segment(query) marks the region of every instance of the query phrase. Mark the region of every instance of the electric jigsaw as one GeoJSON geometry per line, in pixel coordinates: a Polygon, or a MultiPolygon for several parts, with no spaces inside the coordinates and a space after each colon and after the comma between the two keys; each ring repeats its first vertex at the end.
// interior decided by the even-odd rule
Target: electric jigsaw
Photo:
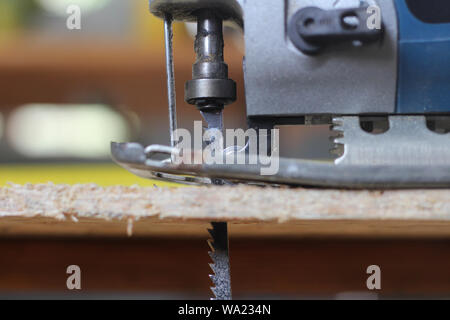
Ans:
{"type": "MultiPolygon", "coordinates": [[[[282,184],[321,187],[356,188],[450,188],[450,3],[445,0],[220,0],[150,0],[150,12],[164,20],[165,31],[168,98],[171,140],[171,146],[153,145],[145,147],[136,143],[111,143],[113,159],[126,169],[142,177],[192,184],[228,184],[237,183],[282,184]],[[270,175],[261,175],[261,164],[247,163],[175,163],[172,158],[177,152],[175,92],[172,50],[172,20],[197,22],[197,33],[194,46],[196,57],[192,71],[192,79],[185,84],[185,102],[196,106],[207,124],[206,132],[223,131],[222,110],[236,99],[236,84],[228,75],[228,67],[224,60],[223,21],[229,21],[243,32],[245,47],[243,66],[246,108],[248,127],[258,132],[264,130],[263,138],[270,145],[272,128],[284,125],[329,124],[336,158],[329,162],[279,157],[279,171],[270,175]],[[156,161],[155,154],[166,154],[168,159],[156,161]]],[[[214,293],[217,299],[231,299],[231,285],[229,268],[227,226],[225,222],[213,222],[211,247],[214,293]]],[[[246,159],[252,150],[238,146],[231,151],[246,159]]]]}

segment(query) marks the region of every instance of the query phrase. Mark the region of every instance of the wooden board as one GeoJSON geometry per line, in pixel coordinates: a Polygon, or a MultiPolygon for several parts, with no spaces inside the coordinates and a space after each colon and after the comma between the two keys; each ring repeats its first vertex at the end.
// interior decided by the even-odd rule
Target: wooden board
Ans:
{"type": "Polygon", "coordinates": [[[95,185],[65,185],[42,184],[38,185],[13,185],[0,189],[0,236],[47,235],[81,235],[124,236],[133,234],[137,236],[190,236],[205,237],[208,221],[230,221],[230,236],[237,237],[265,236],[278,237],[446,237],[450,236],[450,190],[391,190],[381,191],[287,188],[264,188],[248,186],[223,186],[181,188],[129,187],[122,186],[102,187],[95,185]]]}

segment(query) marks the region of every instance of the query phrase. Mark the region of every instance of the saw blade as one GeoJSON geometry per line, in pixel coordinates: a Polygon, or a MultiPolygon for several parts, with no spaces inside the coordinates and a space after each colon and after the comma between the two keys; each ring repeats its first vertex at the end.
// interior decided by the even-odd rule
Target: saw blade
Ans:
{"type": "MultiPolygon", "coordinates": [[[[230,268],[228,248],[228,241],[227,222],[211,222],[212,229],[208,229],[212,239],[208,240],[211,250],[209,254],[213,262],[210,266],[214,273],[210,277],[214,285],[211,289],[214,294],[213,300],[231,300],[231,287],[230,268]]],[[[201,113],[208,126],[207,130],[218,130],[222,131],[223,127],[223,112],[222,109],[203,111],[201,113]]],[[[211,179],[212,184],[220,185],[225,184],[225,181],[221,179],[211,179]]],[[[212,143],[212,140],[207,142],[208,143],[212,143]]]]}
{"type": "Polygon", "coordinates": [[[211,289],[215,297],[211,300],[230,300],[232,296],[231,293],[231,283],[230,270],[228,246],[228,241],[227,222],[211,222],[212,228],[208,230],[212,238],[207,241],[211,249],[209,254],[213,262],[209,264],[214,273],[209,275],[214,285],[211,289]]]}

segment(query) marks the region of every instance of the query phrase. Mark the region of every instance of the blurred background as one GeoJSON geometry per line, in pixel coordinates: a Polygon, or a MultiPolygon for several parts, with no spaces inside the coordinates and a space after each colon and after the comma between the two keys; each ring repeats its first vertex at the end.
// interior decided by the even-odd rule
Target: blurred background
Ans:
{"type": "MultiPolygon", "coordinates": [[[[163,36],[163,23],[149,13],[147,0],[0,0],[0,187],[8,183],[96,183],[102,185],[154,185],[154,181],[141,179],[112,163],[109,151],[109,141],[136,141],[144,144],[169,143],[163,36]],[[67,15],[66,8],[70,3],[81,6],[81,30],[69,30],[66,26],[67,15]]],[[[0,298],[29,297],[35,298],[80,297],[197,298],[207,299],[210,295],[209,264],[206,226],[199,225],[198,237],[179,239],[175,233],[172,237],[126,237],[126,233],[117,238],[96,237],[95,233],[81,237],[12,236],[0,223],[0,298]],[[78,293],[68,292],[65,286],[67,276],[65,267],[77,263],[82,269],[82,290],[78,293]]],[[[387,297],[402,295],[422,296],[426,293],[436,296],[445,296],[449,291],[448,271],[450,264],[448,255],[449,241],[436,239],[423,242],[413,240],[365,239],[356,241],[345,239],[299,239],[234,238],[231,230],[232,278],[236,298],[292,298],[311,297],[346,298],[379,298],[378,293],[368,292],[365,283],[367,266],[376,263],[383,268],[383,292],[387,297]]],[[[178,120],[179,127],[191,129],[195,120],[201,120],[198,110],[183,101],[184,82],[191,78],[191,68],[194,61],[193,38],[195,27],[181,23],[174,23],[174,50],[178,120]]],[[[280,131],[281,155],[329,159],[328,127],[324,126],[309,127],[287,127],[280,131]]],[[[225,60],[229,67],[229,76],[238,83],[238,101],[225,109],[225,128],[246,128],[242,66],[243,49],[242,34],[238,31],[225,28],[225,60]]]]}
{"type": "MultiPolygon", "coordinates": [[[[148,10],[148,1],[142,0],[1,0],[0,8],[0,184],[10,181],[18,183],[52,181],[56,183],[94,182],[104,185],[116,184],[152,183],[131,175],[111,163],[109,152],[109,141],[136,141],[144,144],[157,143],[168,144],[168,121],[164,59],[164,43],[162,21],[152,16],[148,10]],[[65,11],[70,3],[81,7],[81,30],[70,30],[65,26],[69,14],[65,11]]],[[[193,40],[196,30],[193,24],[174,23],[174,51],[179,127],[192,129],[194,120],[201,120],[198,110],[183,101],[184,82],[191,78],[191,68],[194,61],[193,40]]],[[[241,31],[225,28],[225,59],[229,66],[231,78],[238,83],[238,101],[225,109],[225,126],[229,128],[246,128],[242,66],[243,44],[241,31]]],[[[328,158],[327,126],[306,128],[289,126],[280,131],[282,155],[328,158]]]]}

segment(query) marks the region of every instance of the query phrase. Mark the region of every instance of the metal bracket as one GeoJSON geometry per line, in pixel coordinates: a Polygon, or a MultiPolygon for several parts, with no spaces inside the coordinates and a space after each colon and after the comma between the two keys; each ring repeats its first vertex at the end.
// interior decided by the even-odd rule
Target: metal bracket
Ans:
{"type": "Polygon", "coordinates": [[[368,7],[364,7],[348,9],[325,10],[315,7],[306,7],[296,12],[289,22],[288,31],[289,36],[294,45],[305,54],[317,54],[327,46],[332,44],[357,41],[362,44],[377,41],[381,39],[383,32],[383,28],[377,29],[370,29],[367,25],[367,20],[369,16],[367,12],[368,7]]]}

